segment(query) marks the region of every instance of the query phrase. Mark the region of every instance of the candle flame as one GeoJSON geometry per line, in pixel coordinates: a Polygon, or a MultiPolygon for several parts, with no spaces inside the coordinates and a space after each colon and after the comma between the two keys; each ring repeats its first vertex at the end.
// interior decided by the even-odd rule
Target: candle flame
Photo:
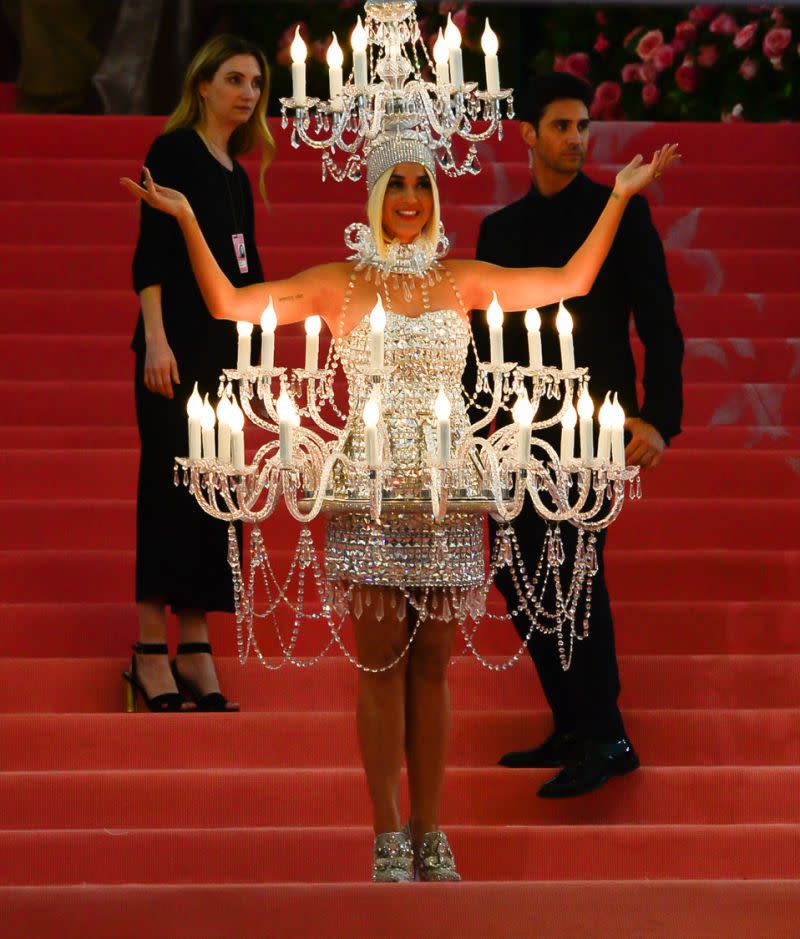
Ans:
{"type": "Polygon", "coordinates": [[[307,48],[300,34],[298,25],[296,28],[295,36],[291,44],[290,49],[291,58],[294,64],[301,64],[305,62],[307,54],[307,48]]]}
{"type": "Polygon", "coordinates": [[[209,401],[208,394],[206,394],[203,402],[203,406],[200,416],[201,427],[205,430],[209,430],[214,428],[216,421],[216,416],[214,410],[209,401]]]}
{"type": "Polygon", "coordinates": [[[378,293],[375,305],[370,314],[370,326],[372,331],[377,332],[384,330],[386,323],[386,313],[380,296],[378,293]]]}
{"type": "Polygon", "coordinates": [[[189,418],[195,419],[199,419],[201,416],[203,406],[203,402],[199,394],[197,381],[195,384],[192,394],[189,398],[187,404],[187,413],[189,418]]]}
{"type": "Polygon", "coordinates": [[[564,308],[563,299],[559,304],[558,313],[556,319],[556,325],[559,335],[568,335],[572,333],[573,327],[573,321],[571,316],[565,307],[564,308]]]}
{"type": "Polygon", "coordinates": [[[561,420],[562,428],[569,430],[574,430],[578,419],[578,415],[574,405],[570,404],[564,413],[561,420]]]}
{"type": "Polygon", "coordinates": [[[322,324],[321,317],[317,315],[313,315],[306,318],[305,323],[305,331],[308,336],[318,336],[320,333],[322,324]]]}
{"type": "Polygon", "coordinates": [[[377,425],[380,418],[380,407],[378,401],[374,396],[370,396],[365,405],[363,411],[363,420],[367,428],[372,428],[377,425]]]}
{"type": "Polygon", "coordinates": [[[237,433],[242,431],[244,427],[244,415],[235,397],[233,395],[228,413],[228,423],[232,433],[237,433]]]}
{"type": "Polygon", "coordinates": [[[433,54],[436,64],[440,65],[447,64],[449,56],[448,46],[443,34],[441,27],[439,30],[438,37],[433,48],[433,54]]]}
{"type": "Polygon", "coordinates": [[[357,24],[351,35],[351,45],[353,52],[358,53],[366,51],[368,39],[367,34],[362,24],[360,15],[357,19],[357,24]]]}
{"type": "Polygon", "coordinates": [[[265,332],[274,332],[277,325],[277,317],[272,298],[270,295],[268,303],[261,316],[261,329],[265,332]]]}
{"type": "Polygon", "coordinates": [[[488,17],[485,22],[485,28],[481,40],[481,44],[484,55],[497,55],[499,46],[498,39],[496,35],[490,27],[488,17]]]}
{"type": "Polygon", "coordinates": [[[493,290],[493,295],[492,300],[487,310],[487,321],[490,328],[494,328],[501,327],[503,322],[503,311],[498,301],[497,294],[493,290]]]}
{"type": "Polygon", "coordinates": [[[588,391],[588,386],[585,385],[579,397],[577,411],[581,419],[587,419],[592,417],[594,410],[594,405],[588,391]]]}
{"type": "Polygon", "coordinates": [[[535,409],[529,399],[525,390],[523,390],[518,397],[512,411],[512,415],[517,425],[521,427],[531,425],[535,413],[535,409]]]}
{"type": "Polygon", "coordinates": [[[326,55],[327,64],[331,68],[341,68],[343,64],[343,53],[336,36],[335,32],[332,33],[333,38],[331,43],[328,48],[326,55]]]}
{"type": "Polygon", "coordinates": [[[624,428],[625,420],[625,414],[623,408],[619,402],[617,393],[615,391],[612,407],[614,411],[614,422],[612,426],[619,428],[624,428]]]}
{"type": "Polygon", "coordinates": [[[238,321],[237,324],[237,331],[238,335],[242,337],[246,337],[251,335],[253,330],[253,323],[246,321],[238,321]]]}
{"type": "Polygon", "coordinates": [[[455,50],[461,48],[461,35],[459,29],[452,21],[452,16],[449,12],[446,28],[444,33],[444,37],[450,50],[455,50]]]}
{"type": "Polygon", "coordinates": [[[285,389],[283,389],[277,401],[276,408],[280,422],[287,421],[293,424],[296,414],[294,406],[285,389]]]}
{"type": "Polygon", "coordinates": [[[599,422],[602,427],[610,428],[610,427],[614,426],[615,418],[615,408],[610,399],[610,392],[607,392],[599,411],[599,422]]]}
{"type": "Polygon", "coordinates": [[[228,396],[224,391],[219,400],[216,410],[217,421],[220,425],[225,424],[229,424],[229,417],[232,405],[228,396]]]}
{"type": "Polygon", "coordinates": [[[449,399],[443,390],[440,390],[434,402],[434,412],[438,421],[445,421],[449,419],[451,412],[452,405],[449,399]]]}
{"type": "Polygon", "coordinates": [[[524,320],[525,326],[527,331],[539,331],[541,326],[541,316],[536,308],[531,308],[526,311],[524,320]]]}

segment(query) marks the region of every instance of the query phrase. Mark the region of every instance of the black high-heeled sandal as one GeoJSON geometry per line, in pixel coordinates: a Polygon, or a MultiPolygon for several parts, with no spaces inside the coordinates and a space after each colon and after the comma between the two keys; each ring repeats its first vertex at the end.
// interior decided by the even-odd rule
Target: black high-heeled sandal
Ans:
{"type": "MultiPolygon", "coordinates": [[[[238,712],[240,709],[238,704],[232,703],[219,691],[203,693],[194,682],[184,677],[178,670],[177,657],[171,661],[171,670],[179,689],[189,698],[195,702],[199,711],[208,712],[238,712]]],[[[205,654],[212,655],[212,648],[209,642],[193,642],[191,643],[180,643],[177,648],[177,655],[198,654],[205,654]]]]}
{"type": "Polygon", "coordinates": [[[186,703],[184,696],[179,692],[166,692],[150,697],[140,680],[137,671],[136,655],[168,655],[168,648],[166,643],[145,643],[137,642],[132,647],[133,653],[130,671],[125,671],[121,674],[126,683],[126,712],[131,713],[136,712],[136,700],[137,692],[142,698],[150,712],[176,712],[181,710],[186,703]]]}

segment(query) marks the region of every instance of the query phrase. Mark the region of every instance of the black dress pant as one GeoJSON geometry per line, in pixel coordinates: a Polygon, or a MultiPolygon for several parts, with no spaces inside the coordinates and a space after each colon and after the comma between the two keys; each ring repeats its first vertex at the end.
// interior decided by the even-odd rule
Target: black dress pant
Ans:
{"type": "MultiPolygon", "coordinates": [[[[234,608],[232,577],[227,561],[228,524],[205,514],[184,485],[174,486],[174,457],[188,454],[187,400],[197,379],[201,395],[209,393],[212,400],[216,399],[218,370],[204,374],[182,367],[180,373],[193,376],[174,386],[174,398],[170,400],[146,390],[143,380],[144,354],[137,354],[135,369],[135,401],[141,448],[137,497],[136,553],[136,600],[168,603],[174,612],[193,610],[233,612],[234,608]]],[[[237,536],[241,547],[241,527],[237,523],[237,536]]]]}
{"type": "MultiPolygon", "coordinates": [[[[620,688],[610,603],[605,577],[603,551],[606,532],[599,532],[595,546],[599,567],[593,579],[591,612],[588,638],[574,641],[573,661],[566,672],[562,667],[555,636],[533,631],[528,648],[554,719],[555,729],[560,732],[576,732],[582,736],[603,740],[616,740],[626,734],[617,703],[620,688]]],[[[525,507],[513,524],[529,578],[535,570],[544,543],[547,525],[527,502],[525,507]]],[[[560,569],[562,582],[567,589],[570,581],[577,540],[578,530],[568,523],[561,523],[560,529],[566,557],[560,569]]],[[[510,610],[518,606],[519,600],[507,566],[497,575],[496,582],[510,610]]],[[[521,639],[530,628],[529,617],[521,614],[512,619],[521,639]]],[[[576,615],[576,632],[582,632],[584,604],[582,597],[576,615]]],[[[546,609],[553,609],[552,587],[545,593],[546,609]]],[[[493,538],[498,525],[490,519],[490,533],[493,538]]],[[[565,638],[565,652],[568,648],[568,634],[565,638]]]]}

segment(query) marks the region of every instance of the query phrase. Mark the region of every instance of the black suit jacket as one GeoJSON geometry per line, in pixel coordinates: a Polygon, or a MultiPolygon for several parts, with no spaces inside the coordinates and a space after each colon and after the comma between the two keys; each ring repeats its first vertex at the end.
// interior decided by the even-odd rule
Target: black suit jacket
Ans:
{"type": "MultiPolygon", "coordinates": [[[[589,367],[591,379],[590,390],[597,409],[607,391],[616,391],[627,416],[639,415],[655,426],[667,441],[681,431],[683,339],[674,313],[674,297],[668,280],[664,252],[645,199],[637,194],[628,205],[608,257],[587,297],[563,298],[573,318],[576,365],[589,367]],[[645,349],[642,407],[637,401],[635,368],[629,335],[631,313],[645,349]]],[[[481,224],[476,257],[505,267],[563,266],[586,238],[608,200],[610,188],[599,184],[580,173],[563,191],[549,198],[542,197],[534,186],[524,198],[486,217],[481,224]]],[[[505,358],[528,364],[527,337],[521,312],[505,315],[505,358]]],[[[560,354],[555,323],[556,305],[541,308],[544,364],[559,365],[560,354]]],[[[487,357],[488,335],[484,314],[475,315],[473,327],[482,359],[487,357]]]]}

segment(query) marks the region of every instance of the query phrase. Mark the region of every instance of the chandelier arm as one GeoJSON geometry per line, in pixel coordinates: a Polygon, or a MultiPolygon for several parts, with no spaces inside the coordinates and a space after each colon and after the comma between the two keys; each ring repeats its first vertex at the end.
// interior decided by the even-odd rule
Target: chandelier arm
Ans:
{"type": "Polygon", "coordinates": [[[312,521],[320,512],[326,493],[328,481],[335,465],[340,462],[346,465],[353,463],[339,452],[333,452],[326,460],[321,471],[316,493],[311,509],[305,514],[298,505],[296,488],[287,488],[284,479],[286,471],[282,474],[283,495],[285,503],[291,515],[298,521],[305,523],[312,521]]]}
{"type": "Polygon", "coordinates": [[[321,416],[317,402],[317,378],[312,377],[308,379],[307,400],[307,405],[309,414],[316,425],[322,430],[336,437],[340,436],[343,430],[343,427],[337,427],[331,424],[321,416]]]}
{"type": "Polygon", "coordinates": [[[469,426],[469,433],[474,436],[476,431],[488,426],[496,416],[502,403],[502,385],[503,381],[502,376],[503,372],[493,367],[488,367],[487,372],[493,375],[493,380],[492,401],[484,417],[469,426]]]}

